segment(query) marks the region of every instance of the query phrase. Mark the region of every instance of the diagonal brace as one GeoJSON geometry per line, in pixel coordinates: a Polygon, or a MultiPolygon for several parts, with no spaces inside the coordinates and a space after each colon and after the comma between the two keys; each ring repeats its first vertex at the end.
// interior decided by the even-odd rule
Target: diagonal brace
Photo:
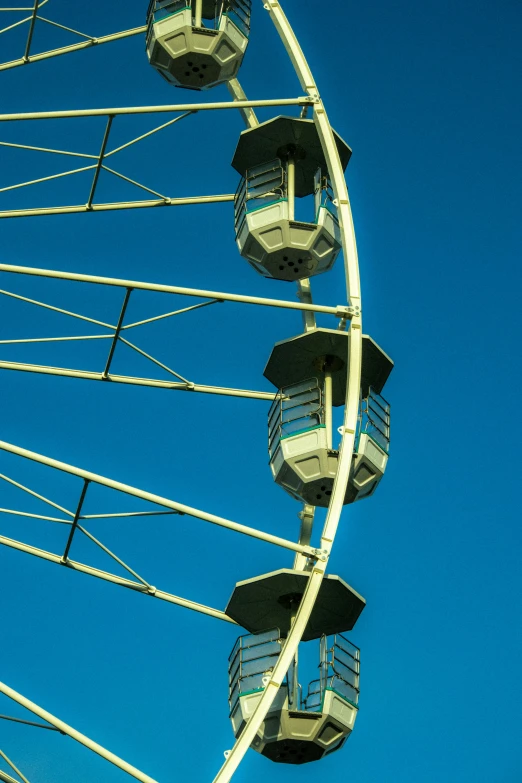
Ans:
{"type": "Polygon", "coordinates": [[[102,380],[107,380],[108,375],[113,358],[117,342],[122,328],[123,322],[130,297],[133,289],[131,288],[127,288],[117,325],[113,337],[113,339],[104,371],[102,375],[102,380]]]}
{"type": "Polygon", "coordinates": [[[89,197],[86,205],[87,209],[91,209],[102,165],[110,133],[114,115],[109,115],[106,126],[98,159],[98,162],[96,167],[89,197]]]}
{"type": "Polygon", "coordinates": [[[71,528],[65,550],[61,560],[62,564],[66,564],[68,559],[68,554],[71,546],[75,531],[76,531],[80,517],[83,504],[85,499],[86,493],[90,483],[89,479],[84,479],[84,484],[74,518],[72,523],[71,528]]]}

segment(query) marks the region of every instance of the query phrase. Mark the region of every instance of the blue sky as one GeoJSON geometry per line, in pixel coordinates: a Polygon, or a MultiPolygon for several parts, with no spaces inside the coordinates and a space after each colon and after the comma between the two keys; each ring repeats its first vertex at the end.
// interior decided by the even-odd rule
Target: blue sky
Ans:
{"type": "MultiPolygon", "coordinates": [[[[357,237],[363,290],[364,329],[393,357],[396,366],[384,393],[392,404],[392,445],[388,471],[374,498],[344,510],[330,568],[366,597],[367,607],[350,637],[361,649],[361,700],[356,727],[344,750],[319,763],[295,768],[274,764],[249,750],[236,780],[308,783],[319,773],[364,783],[514,783],[522,778],[518,731],[522,640],[518,626],[520,578],[518,362],[520,281],[520,4],[512,0],[481,2],[310,3],[287,0],[284,6],[316,77],[332,123],[354,150],[347,172],[357,237]]],[[[227,657],[237,635],[233,627],[3,548],[1,679],[158,780],[211,781],[233,741],[227,706],[227,657]]],[[[290,538],[298,536],[297,504],[271,481],[266,458],[266,403],[8,372],[1,374],[2,439],[214,513],[290,538]]],[[[265,280],[254,273],[235,251],[231,204],[0,221],[0,257],[9,263],[292,299],[290,285],[265,280]]],[[[92,522],[89,530],[158,587],[223,609],[236,581],[292,564],[292,554],[186,517],[92,522]]],[[[274,342],[301,331],[299,315],[223,303],[135,332],[140,346],[195,382],[270,390],[261,372],[274,342]]],[[[147,65],[142,37],[1,73],[1,112],[170,104],[198,98],[168,85],[147,65]]],[[[239,114],[206,112],[190,118],[122,154],[119,170],[171,196],[234,192],[238,177],[229,164],[242,126],[239,114]]],[[[124,779],[124,775],[65,737],[1,722],[0,746],[35,783],[124,779]]],[[[260,2],[255,0],[251,43],[240,75],[251,98],[298,96],[301,91],[260,2]]],[[[0,287],[109,321],[120,311],[121,292],[3,275],[0,287]]],[[[97,153],[103,131],[103,119],[3,125],[0,140],[97,153]]],[[[98,35],[142,24],[146,3],[87,3],[73,9],[64,0],[50,0],[47,16],[71,27],[98,35]]],[[[109,347],[104,339],[90,345],[0,347],[2,359],[99,369],[109,347]]],[[[2,297],[1,340],[71,333],[67,319],[2,297]]],[[[0,471],[70,507],[79,493],[80,483],[0,453],[0,471]]],[[[0,209],[85,202],[91,174],[0,196],[0,209]]],[[[71,160],[0,147],[0,187],[67,169],[71,160]]],[[[59,553],[67,538],[63,527],[1,515],[1,533],[59,553]]],[[[189,304],[184,298],[134,295],[128,316],[135,320],[189,304]]],[[[345,299],[342,264],[313,282],[316,301],[336,305],[345,299]]],[[[140,504],[94,489],[86,513],[140,509],[140,504]]],[[[154,126],[154,118],[136,118],[114,123],[115,146],[154,126]]],[[[0,506],[36,511],[42,506],[3,483],[0,506]]],[[[118,347],[113,368],[117,373],[150,373],[146,364],[118,347]]],[[[133,198],[137,191],[102,177],[99,201],[133,198]]],[[[107,569],[110,563],[78,537],[70,556],[107,569]]],[[[66,34],[36,28],[35,51],[72,41],[66,34]]],[[[1,61],[20,55],[19,37],[0,36],[1,61]]],[[[227,99],[224,88],[203,94],[202,100],[227,99]]],[[[0,713],[23,714],[2,698],[0,713]]],[[[75,334],[92,334],[92,327],[73,326],[75,334]]]]}

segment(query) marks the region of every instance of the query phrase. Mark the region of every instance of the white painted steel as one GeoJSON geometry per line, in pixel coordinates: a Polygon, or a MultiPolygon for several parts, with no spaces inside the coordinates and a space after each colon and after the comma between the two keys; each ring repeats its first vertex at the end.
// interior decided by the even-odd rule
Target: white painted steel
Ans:
{"type": "Polygon", "coordinates": [[[308,546],[303,546],[287,540],[223,518],[139,489],[131,486],[70,465],[0,440],[0,449],[9,453],[16,455],[81,478],[147,501],[211,523],[293,551],[314,554],[315,550],[308,546]]]}
{"type": "Polygon", "coordinates": [[[27,709],[64,733],[125,772],[143,783],[157,783],[157,781],[115,755],[42,708],[2,682],[0,682],[0,692],[23,707],[27,709]]]}
{"type": "Polygon", "coordinates": [[[40,558],[47,561],[100,579],[141,593],[145,595],[201,613],[232,624],[237,624],[222,611],[212,608],[153,587],[147,589],[143,584],[70,559],[64,562],[62,556],[42,549],[4,536],[0,536],[0,545],[8,547],[40,558]]]}
{"type": "MultiPolygon", "coordinates": [[[[268,711],[294,657],[315,603],[327,565],[340,517],[351,465],[358,408],[361,370],[362,338],[358,260],[348,193],[332,130],[308,64],[279,2],[268,0],[264,4],[282,40],[306,95],[302,98],[274,101],[256,101],[236,100],[232,103],[183,105],[164,107],[138,107],[127,109],[104,109],[75,112],[47,112],[0,115],[0,121],[29,120],[89,116],[235,108],[245,111],[264,106],[314,106],[314,118],[328,166],[339,216],[343,247],[348,301],[354,311],[349,314],[345,307],[322,308],[309,304],[306,291],[302,291],[302,303],[284,303],[250,297],[219,295],[214,292],[195,292],[163,286],[137,285],[129,281],[118,281],[31,270],[29,274],[97,282],[192,295],[209,296],[225,300],[303,310],[304,317],[317,312],[326,312],[351,319],[349,338],[350,361],[347,370],[347,392],[338,470],[321,538],[321,545],[326,556],[324,560],[315,561],[293,625],[269,682],[252,717],[215,778],[213,783],[226,783],[232,778],[268,711]]],[[[15,211],[1,214],[9,217],[24,214],[57,214],[61,211],[82,211],[80,207],[65,208],[50,212],[42,210],[15,211]]],[[[299,553],[298,557],[317,554],[308,546],[278,543],[299,553]]],[[[135,203],[98,205],[94,208],[131,208],[135,203]]],[[[134,491],[128,493],[162,504],[163,499],[134,491]]],[[[0,270],[27,273],[25,269],[0,265],[0,270]]],[[[11,451],[25,457],[33,453],[13,447],[7,447],[11,451]]],[[[27,547],[11,541],[8,545],[30,551],[27,547]]],[[[225,521],[227,526],[237,530],[244,527],[225,521]]],[[[94,475],[81,471],[74,474],[85,477],[94,475]]],[[[214,199],[232,200],[233,196],[221,196],[214,199]]],[[[141,202],[141,206],[149,206],[155,202],[141,202]]],[[[115,489],[125,486],[110,482],[115,489]]],[[[171,508],[181,509],[180,504],[171,504],[171,508]]],[[[43,464],[62,465],[51,460],[43,464]]],[[[310,319],[304,323],[310,329],[310,319]]],[[[251,536],[247,530],[238,530],[251,536]]],[[[186,203],[190,200],[177,200],[186,203]]]]}
{"type": "Polygon", "coordinates": [[[57,111],[0,114],[0,122],[74,118],[83,117],[108,116],[146,114],[177,112],[189,112],[215,110],[243,109],[261,107],[306,106],[314,102],[307,97],[223,102],[213,102],[194,104],[174,104],[131,107],[118,107],[94,109],[57,111]]]}
{"type": "Polygon", "coordinates": [[[0,263],[0,271],[26,275],[106,285],[125,288],[175,294],[242,303],[328,314],[343,318],[350,318],[351,315],[346,306],[340,305],[334,307],[303,302],[295,302],[236,294],[152,283],[130,280],[58,271],[0,263]]]}
{"type": "Polygon", "coordinates": [[[332,376],[331,372],[325,371],[324,388],[324,411],[326,432],[327,444],[327,449],[332,449],[332,376]]]}
{"type": "MultiPolygon", "coordinates": [[[[30,783],[27,779],[22,773],[16,766],[2,750],[0,750],[0,755],[13,770],[19,777],[24,783],[30,783]]],[[[9,781],[14,781],[9,775],[5,775],[5,779],[9,781]]],[[[6,773],[1,773],[4,774],[6,773]]]]}
{"type": "MultiPolygon", "coordinates": [[[[338,468],[321,538],[321,546],[327,553],[331,551],[340,517],[351,466],[357,418],[361,375],[362,329],[360,310],[360,290],[358,262],[353,224],[345,179],[331,127],[312,75],[300,46],[279,2],[268,0],[263,5],[269,13],[296,71],[302,87],[315,102],[314,117],[325,155],[337,204],[342,239],[348,300],[352,306],[357,307],[357,314],[352,319],[349,335],[349,352],[350,359],[347,370],[347,391],[338,468]]],[[[252,716],[214,779],[214,783],[228,783],[237,769],[267,714],[297,650],[317,597],[327,565],[327,560],[317,562],[310,575],[307,587],[300,604],[295,622],[283,646],[281,653],[270,680],[252,716]]]]}
{"type": "Polygon", "coordinates": [[[3,783],[19,783],[19,781],[6,773],[5,773],[0,770],[0,781],[3,781],[3,783]]]}
{"type": "Polygon", "coordinates": [[[174,382],[110,374],[106,376],[101,372],[63,368],[14,362],[0,361],[0,369],[75,378],[81,379],[165,389],[167,390],[211,394],[269,401],[275,400],[276,394],[271,393],[237,389],[193,383],[174,382]]]}
{"type": "Polygon", "coordinates": [[[85,204],[57,207],[24,209],[20,210],[8,210],[0,211],[0,219],[71,214],[147,208],[170,207],[187,206],[191,205],[230,202],[234,200],[234,194],[225,194],[223,195],[187,197],[183,198],[166,198],[159,200],[149,200],[92,204],[90,208],[85,204]]]}
{"type": "MultiPolygon", "coordinates": [[[[26,58],[19,58],[12,61],[6,62],[0,64],[0,71],[7,70],[25,65],[42,60],[66,54],[94,46],[100,45],[143,33],[147,30],[145,25],[128,30],[91,39],[44,52],[31,55],[26,58]]],[[[21,24],[30,19],[25,19],[16,24],[21,24]]],[[[23,10],[21,9],[0,9],[1,10],[23,10]]],[[[40,8],[42,7],[44,3],[40,3],[40,8]]]]}

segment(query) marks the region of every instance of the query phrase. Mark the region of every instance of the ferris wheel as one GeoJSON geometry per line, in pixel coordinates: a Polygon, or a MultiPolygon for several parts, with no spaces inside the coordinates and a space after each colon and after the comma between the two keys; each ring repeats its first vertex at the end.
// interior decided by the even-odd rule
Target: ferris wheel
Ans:
{"type": "MultiPolygon", "coordinates": [[[[301,86],[301,96],[249,100],[238,78],[250,38],[257,34],[250,0],[150,0],[145,25],[94,38],[41,14],[49,0],[36,0],[32,8],[0,8],[20,17],[0,31],[0,35],[21,27],[27,33],[22,56],[0,64],[2,71],[136,36],[144,36],[149,63],[185,102],[157,105],[0,114],[0,124],[23,129],[20,141],[4,141],[0,132],[0,148],[81,158],[81,166],[1,186],[0,193],[17,195],[22,188],[81,175],[88,177],[88,187],[79,203],[21,206],[19,201],[0,212],[0,219],[22,218],[224,204],[229,211],[232,252],[239,254],[254,280],[280,281],[291,294],[280,298],[106,276],[84,271],[59,270],[1,260],[2,299],[14,308],[19,302],[97,333],[1,339],[2,347],[65,345],[73,366],[58,366],[50,360],[40,363],[0,358],[0,368],[30,379],[37,375],[99,382],[116,392],[127,387],[190,392],[194,406],[199,397],[264,402],[267,409],[269,469],[282,497],[290,498],[300,516],[300,534],[296,541],[118,480],[117,464],[111,477],[61,459],[57,442],[44,455],[27,444],[0,441],[3,460],[0,475],[0,518],[25,519],[60,530],[64,546],[53,551],[0,533],[0,545],[17,551],[238,627],[239,636],[228,658],[229,712],[234,741],[213,781],[224,783],[232,778],[250,748],[279,764],[313,763],[342,748],[353,729],[358,710],[360,651],[347,637],[365,606],[365,598],[346,581],[349,575],[329,573],[328,566],[343,509],[374,494],[387,466],[390,438],[390,405],[382,394],[394,362],[370,336],[363,333],[358,260],[350,202],[344,174],[352,151],[332,125],[299,42],[279,2],[262,3],[301,86]],[[100,519],[160,518],[177,516],[195,519],[292,552],[290,566],[260,573],[252,562],[249,576],[231,584],[229,603],[219,609],[159,588],[94,535],[91,524],[100,519]],[[250,311],[289,312],[301,318],[301,327],[280,335],[257,372],[270,384],[271,391],[260,391],[192,380],[140,345],[141,327],[163,324],[184,313],[223,310],[213,305],[229,303],[250,311]],[[117,155],[186,120],[194,121],[210,112],[239,112],[245,126],[232,145],[231,165],[237,176],[237,189],[231,194],[169,197],[119,170],[117,155]],[[104,122],[97,154],[55,148],[28,140],[26,127],[98,119],[104,122]],[[343,265],[346,285],[345,302],[325,304],[313,302],[313,282],[343,265]],[[62,29],[81,40],[45,52],[35,51],[36,31],[41,24],[62,29]],[[140,199],[99,201],[101,176],[141,189],[140,199]],[[119,566],[111,572],[74,557],[78,539],[86,539],[119,566]],[[114,146],[113,137],[119,121],[144,115],[155,126],[114,146]],[[308,641],[315,644],[319,677],[302,686],[299,675],[299,654],[308,641]],[[78,343],[103,346],[103,360],[96,369],[83,369],[73,364],[78,343]],[[115,372],[115,358],[123,348],[151,368],[149,376],[115,372]],[[150,297],[169,302],[149,317],[130,318],[132,304],[150,297]],[[105,317],[89,315],[81,308],[88,291],[97,290],[107,303],[105,317]],[[226,86],[231,100],[211,101],[211,88],[226,86]],[[26,481],[21,463],[39,467],[34,484],[26,481]],[[28,295],[40,282],[50,293],[49,299],[28,295]],[[109,513],[92,502],[111,496],[109,513]],[[54,495],[54,480],[58,489],[67,482],[66,499],[54,495]],[[57,303],[55,283],[66,300],[57,303]],[[138,503],[129,511],[121,499],[138,503]]],[[[142,783],[154,783],[154,779],[18,691],[2,681],[0,693],[32,714],[30,718],[7,714],[0,719],[65,734],[142,783]]],[[[0,742],[0,754],[10,771],[0,771],[0,781],[24,781],[23,758],[14,760],[0,742]]],[[[271,479],[267,473],[256,478],[260,486],[271,479]]],[[[232,446],[221,436],[222,455],[232,446]]],[[[248,444],[262,452],[265,444],[248,444]]]]}

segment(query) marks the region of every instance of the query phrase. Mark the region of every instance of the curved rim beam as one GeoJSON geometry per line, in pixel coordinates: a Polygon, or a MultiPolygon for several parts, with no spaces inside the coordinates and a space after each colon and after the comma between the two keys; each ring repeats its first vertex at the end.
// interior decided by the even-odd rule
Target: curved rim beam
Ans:
{"type": "Polygon", "coordinates": [[[212,783],[228,783],[237,769],[267,714],[294,657],[311,614],[326,570],[329,554],[333,545],[342,509],[351,466],[357,420],[361,374],[362,341],[361,300],[358,261],[353,223],[347,188],[332,129],[311,72],[301,48],[279,2],[268,0],[264,4],[291,60],[302,87],[314,102],[314,118],[328,166],[338,210],[342,239],[348,300],[354,311],[349,332],[350,360],[347,371],[347,390],[338,469],[334,484],[321,539],[321,545],[325,554],[324,560],[317,561],[311,573],[292,628],[283,646],[281,653],[270,680],[253,714],[212,783]]]}

